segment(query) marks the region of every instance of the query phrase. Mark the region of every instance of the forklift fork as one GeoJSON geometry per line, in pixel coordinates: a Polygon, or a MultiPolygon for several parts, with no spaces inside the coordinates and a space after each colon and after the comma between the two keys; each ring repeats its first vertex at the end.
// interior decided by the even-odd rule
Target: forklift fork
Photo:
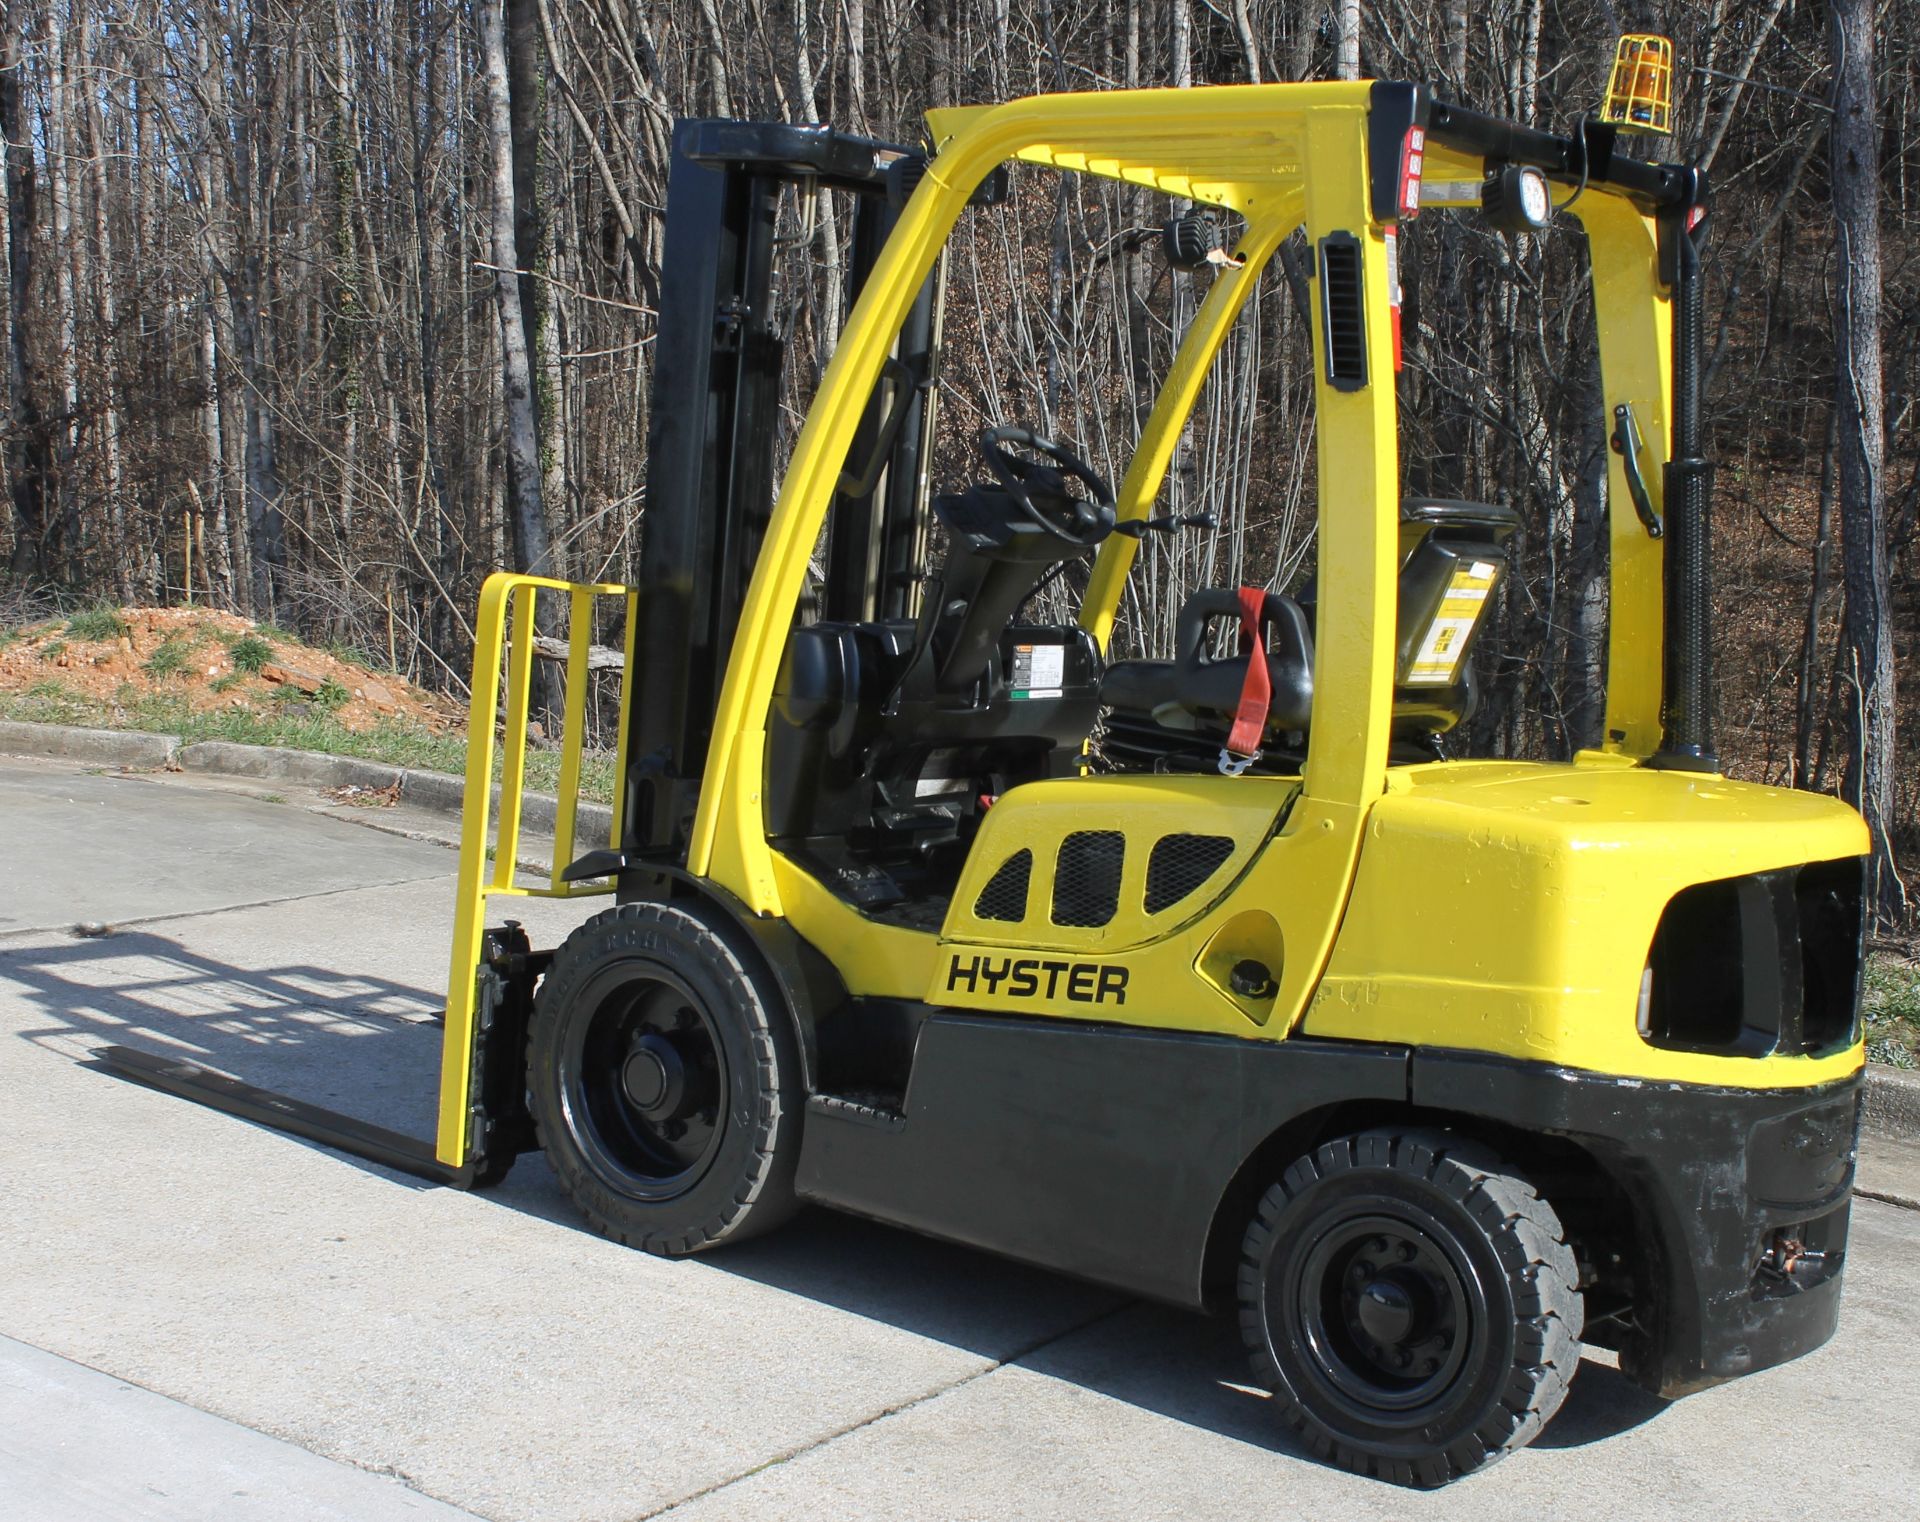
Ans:
{"type": "Polygon", "coordinates": [[[92,1054],[93,1064],[116,1076],[435,1182],[461,1188],[485,1188],[503,1180],[519,1153],[539,1149],[525,1103],[526,1028],[536,982],[551,959],[551,952],[533,953],[523,930],[511,920],[505,929],[485,931],[485,957],[477,970],[467,1113],[468,1154],[464,1162],[453,1166],[437,1158],[434,1143],[254,1085],[190,1061],[117,1045],[102,1047],[92,1054]]]}
{"type": "MultiPolygon", "coordinates": [[[[553,955],[534,949],[516,920],[491,930],[485,924],[489,897],[580,897],[612,893],[612,886],[569,882],[564,875],[574,855],[595,600],[616,595],[624,602],[625,632],[615,777],[624,777],[637,594],[618,584],[572,584],[539,577],[497,573],[483,587],[477,628],[453,947],[443,1032],[436,1136],[419,1139],[249,1083],[192,1062],[115,1045],[98,1049],[91,1060],[106,1072],[432,1181],[462,1188],[484,1188],[503,1180],[519,1153],[539,1148],[525,1103],[527,1026],[535,987],[553,955]],[[554,849],[545,887],[516,883],[538,599],[543,590],[567,593],[571,610],[554,849]],[[505,667],[505,728],[496,822],[492,773],[505,667]]],[[[623,799],[616,788],[609,845],[621,842],[623,799]]]]}

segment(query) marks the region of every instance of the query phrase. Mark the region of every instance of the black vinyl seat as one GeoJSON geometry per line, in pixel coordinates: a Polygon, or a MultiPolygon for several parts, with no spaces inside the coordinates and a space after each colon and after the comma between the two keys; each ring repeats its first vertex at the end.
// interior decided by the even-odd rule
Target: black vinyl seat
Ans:
{"type": "MultiPolygon", "coordinates": [[[[1101,677],[1100,701],[1109,711],[1105,751],[1112,760],[1159,759],[1169,748],[1198,750],[1211,765],[1235,720],[1252,656],[1242,652],[1217,657],[1212,654],[1215,632],[1221,622],[1242,623],[1241,594],[1230,589],[1204,588],[1187,597],[1176,620],[1176,654],[1173,660],[1137,660],[1115,663],[1101,677]]],[[[1305,730],[1311,717],[1313,690],[1313,636],[1304,609],[1291,597],[1268,592],[1260,616],[1270,689],[1265,734],[1270,743],[1305,730]]]]}
{"type": "Polygon", "coordinates": [[[1021,782],[1070,773],[1098,716],[1100,651],[1079,626],[1023,623],[1018,614],[1052,567],[1091,556],[1113,527],[1112,490],[1070,451],[1011,426],[983,433],[979,445],[995,479],[932,498],[931,513],[947,534],[947,551],[938,570],[926,578],[919,617],[878,623],[822,622],[794,629],[776,682],[766,799],[769,832],[777,839],[848,844],[866,865],[959,856],[972,827],[991,799],[1021,782]]]}
{"type": "MultiPolygon", "coordinates": [[[[1413,498],[1402,505],[1392,737],[1405,759],[1432,758],[1438,738],[1464,723],[1477,705],[1470,650],[1507,567],[1509,541],[1522,525],[1518,514],[1508,506],[1447,499],[1413,498]]],[[[1214,769],[1237,712],[1249,663],[1245,653],[1215,658],[1209,653],[1217,621],[1241,616],[1238,592],[1210,587],[1190,596],[1177,618],[1173,660],[1128,660],[1111,666],[1101,681],[1100,700],[1107,712],[1102,754],[1128,769],[1214,769]]],[[[1312,710],[1316,606],[1311,589],[1298,600],[1269,592],[1262,616],[1271,694],[1263,748],[1270,752],[1265,768],[1292,766],[1303,753],[1312,710]]]]}

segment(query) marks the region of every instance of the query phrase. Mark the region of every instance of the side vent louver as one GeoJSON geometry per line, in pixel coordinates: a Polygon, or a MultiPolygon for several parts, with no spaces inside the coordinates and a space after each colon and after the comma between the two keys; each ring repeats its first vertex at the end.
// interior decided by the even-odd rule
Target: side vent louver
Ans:
{"type": "Polygon", "coordinates": [[[1008,858],[983,888],[975,904],[974,915],[978,920],[1017,923],[1025,918],[1029,884],[1033,859],[1031,851],[1023,848],[1008,858]]]}
{"type": "Polygon", "coordinates": [[[1361,242],[1349,232],[1334,232],[1322,238],[1319,244],[1324,345],[1327,382],[1337,390],[1354,391],[1367,385],[1367,354],[1361,242]]]}
{"type": "Polygon", "coordinates": [[[1125,833],[1118,831],[1079,831],[1065,836],[1057,856],[1051,918],[1056,926],[1095,928],[1109,924],[1117,909],[1125,847],[1125,833]]]}
{"type": "Polygon", "coordinates": [[[1163,836],[1156,842],[1149,857],[1144,896],[1144,910],[1150,914],[1159,913],[1183,900],[1200,888],[1232,855],[1235,843],[1232,837],[1183,833],[1163,836]]]}

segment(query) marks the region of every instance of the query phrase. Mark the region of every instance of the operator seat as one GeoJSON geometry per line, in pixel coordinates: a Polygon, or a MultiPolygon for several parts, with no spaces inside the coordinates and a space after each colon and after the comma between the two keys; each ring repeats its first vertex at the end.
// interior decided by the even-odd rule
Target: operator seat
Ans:
{"type": "MultiPolygon", "coordinates": [[[[1439,738],[1469,718],[1477,703],[1470,650],[1508,564],[1507,543],[1520,526],[1519,515],[1508,506],[1447,499],[1414,498],[1402,505],[1391,739],[1399,749],[1396,759],[1432,759],[1439,738]]],[[[1101,704],[1108,710],[1102,751],[1108,759],[1130,770],[1213,770],[1233,722],[1249,663],[1245,652],[1214,659],[1209,635],[1218,620],[1239,616],[1239,593],[1210,587],[1190,595],[1176,622],[1175,659],[1116,662],[1101,680],[1101,704]]],[[[1262,621],[1272,696],[1265,731],[1266,768],[1293,766],[1303,757],[1312,706],[1316,601],[1310,588],[1299,600],[1267,593],[1262,621]]]]}
{"type": "MultiPolygon", "coordinates": [[[[1150,768],[1176,757],[1212,769],[1232,726],[1245,688],[1251,655],[1245,650],[1217,658],[1210,651],[1220,623],[1242,624],[1242,595],[1230,589],[1203,588],[1188,596],[1177,617],[1174,660],[1129,660],[1110,666],[1101,681],[1100,700],[1109,709],[1103,750],[1109,760],[1150,768]]],[[[1270,689],[1262,747],[1305,732],[1312,711],[1314,648],[1310,622],[1298,601],[1277,593],[1265,593],[1259,618],[1270,689]]]]}
{"type": "Polygon", "coordinates": [[[1019,622],[1020,610],[1055,566],[1091,555],[1114,526],[1111,489],[1070,452],[1023,429],[1002,427],[983,434],[979,445],[995,479],[934,497],[930,507],[948,539],[945,560],[927,582],[920,618],[880,624],[825,622],[794,629],[776,685],[767,794],[768,829],[775,838],[808,841],[842,837],[865,862],[895,863],[958,845],[986,802],[1013,785],[1070,770],[1098,714],[1100,657],[1093,638],[1077,627],[1019,622]],[[1067,490],[1075,479],[1088,489],[1085,497],[1067,490]]]}

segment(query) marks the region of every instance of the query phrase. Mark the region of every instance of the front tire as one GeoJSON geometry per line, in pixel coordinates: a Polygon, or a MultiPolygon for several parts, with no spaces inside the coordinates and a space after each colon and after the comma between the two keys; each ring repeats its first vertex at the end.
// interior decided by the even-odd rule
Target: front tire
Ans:
{"type": "Polygon", "coordinates": [[[1401,1484],[1438,1487],[1529,1443],[1561,1405],[1579,1360],[1584,1308],[1574,1256],[1557,1215],[1533,1187],[1484,1148],[1441,1132],[1377,1130],[1335,1140],[1296,1162],[1262,1199],[1245,1238],[1239,1280],[1240,1319],[1256,1373],[1274,1392],[1278,1411],[1320,1458],[1401,1484]]]}
{"type": "Polygon", "coordinates": [[[804,1097],[797,1044],[786,1012],[760,970],[736,950],[720,922],[697,907],[673,902],[620,905],[589,920],[564,941],[537,993],[529,1030],[527,1075],[530,1108],[542,1146],[563,1187],[596,1230],[625,1244],[664,1256],[682,1256],[770,1229],[797,1209],[793,1186],[804,1097]]]}

